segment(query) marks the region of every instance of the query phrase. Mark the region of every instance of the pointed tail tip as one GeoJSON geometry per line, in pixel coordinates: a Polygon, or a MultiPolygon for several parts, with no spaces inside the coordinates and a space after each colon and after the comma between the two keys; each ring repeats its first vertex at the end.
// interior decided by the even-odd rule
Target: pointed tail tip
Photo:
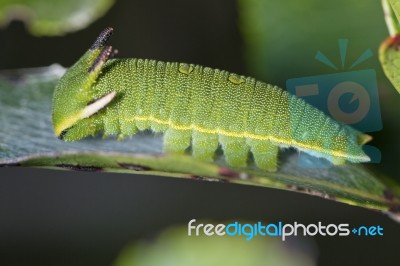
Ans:
{"type": "Polygon", "coordinates": [[[358,141],[359,145],[363,145],[369,142],[373,139],[373,137],[367,134],[360,134],[358,137],[358,141]]]}

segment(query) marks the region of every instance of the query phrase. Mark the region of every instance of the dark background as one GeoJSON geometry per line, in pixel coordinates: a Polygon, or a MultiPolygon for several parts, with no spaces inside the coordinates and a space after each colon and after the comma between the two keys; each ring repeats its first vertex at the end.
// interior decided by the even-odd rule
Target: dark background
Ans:
{"type": "MultiPolygon", "coordinates": [[[[151,236],[170,225],[185,224],[193,218],[218,220],[235,219],[312,223],[349,223],[353,225],[379,225],[384,227],[384,237],[367,238],[347,237],[321,237],[309,238],[316,244],[318,252],[317,259],[319,265],[397,265],[400,260],[398,249],[399,225],[380,213],[301,194],[262,188],[148,176],[60,171],[23,168],[0,168],[0,265],[110,265],[124,245],[136,239],[151,236]]],[[[225,0],[181,1],[118,1],[105,16],[84,30],[61,37],[34,37],[27,33],[22,23],[14,22],[0,32],[0,69],[6,69],[45,66],[57,62],[65,66],[73,64],[91,44],[99,32],[108,25],[114,27],[115,33],[111,40],[112,45],[119,50],[119,57],[139,57],[173,61],[191,62],[249,75],[244,58],[244,45],[238,25],[238,16],[235,1],[225,0]]]]}

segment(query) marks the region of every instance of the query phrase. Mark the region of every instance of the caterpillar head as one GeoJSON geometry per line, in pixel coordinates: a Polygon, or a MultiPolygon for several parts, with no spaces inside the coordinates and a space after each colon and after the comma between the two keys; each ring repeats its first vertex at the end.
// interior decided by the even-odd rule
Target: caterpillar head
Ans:
{"type": "Polygon", "coordinates": [[[105,44],[113,32],[113,28],[107,28],[100,33],[96,40],[90,48],[61,78],[56,86],[53,97],[52,118],[54,131],[56,136],[61,139],[72,140],[80,138],[85,136],[76,137],[68,135],[72,129],[82,121],[88,118],[102,109],[110,103],[117,94],[114,92],[110,92],[94,100],[94,94],[92,89],[97,79],[101,72],[101,68],[114,52],[111,46],[106,46],[105,44]]]}

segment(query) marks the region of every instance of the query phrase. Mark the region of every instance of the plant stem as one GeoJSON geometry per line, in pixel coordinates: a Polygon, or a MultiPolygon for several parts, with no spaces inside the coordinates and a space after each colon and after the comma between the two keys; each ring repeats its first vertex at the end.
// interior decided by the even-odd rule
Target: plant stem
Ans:
{"type": "Polygon", "coordinates": [[[382,0],[382,6],[383,8],[385,21],[390,35],[392,37],[396,36],[400,31],[399,25],[398,21],[388,0],[382,0]]]}

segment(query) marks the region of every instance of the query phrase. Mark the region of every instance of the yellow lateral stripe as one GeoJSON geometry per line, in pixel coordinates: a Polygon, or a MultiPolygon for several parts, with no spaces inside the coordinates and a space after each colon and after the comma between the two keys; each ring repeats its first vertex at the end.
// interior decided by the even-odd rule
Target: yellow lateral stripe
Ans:
{"type": "Polygon", "coordinates": [[[306,149],[311,150],[319,151],[326,154],[331,155],[338,157],[359,159],[363,160],[367,158],[364,156],[350,156],[342,151],[332,150],[327,150],[320,147],[306,144],[298,142],[294,140],[288,140],[281,138],[276,137],[269,135],[264,136],[262,135],[258,135],[246,132],[239,133],[220,129],[211,129],[202,127],[194,124],[188,125],[180,125],[172,122],[159,119],[152,116],[137,116],[127,119],[122,119],[128,122],[139,121],[146,121],[155,122],[162,125],[167,125],[173,129],[182,130],[194,130],[205,133],[216,134],[233,137],[242,138],[247,138],[261,140],[268,140],[274,142],[280,143],[285,145],[297,147],[306,149]]]}

